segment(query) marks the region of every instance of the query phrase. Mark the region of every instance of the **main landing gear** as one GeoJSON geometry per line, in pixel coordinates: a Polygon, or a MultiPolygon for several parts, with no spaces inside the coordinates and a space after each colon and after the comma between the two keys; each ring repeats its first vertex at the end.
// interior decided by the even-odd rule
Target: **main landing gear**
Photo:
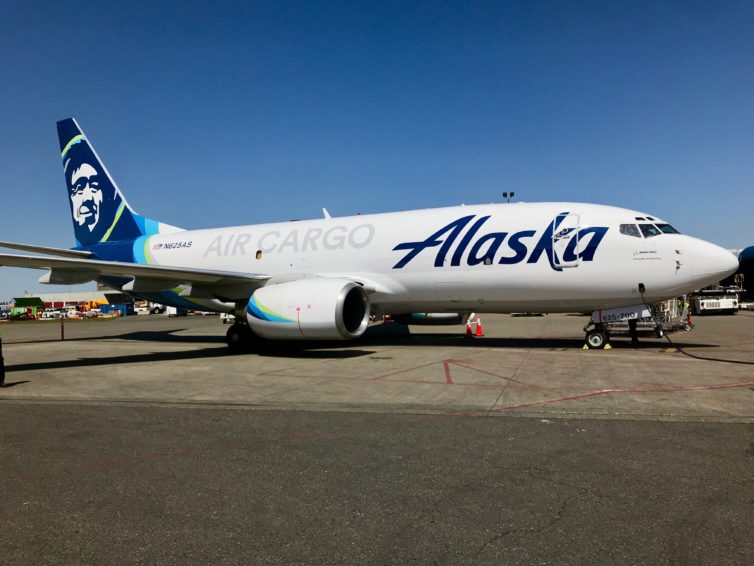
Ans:
{"type": "Polygon", "coordinates": [[[236,322],[230,326],[226,334],[226,341],[229,348],[234,352],[240,353],[253,351],[259,341],[259,337],[252,331],[248,325],[236,322]]]}

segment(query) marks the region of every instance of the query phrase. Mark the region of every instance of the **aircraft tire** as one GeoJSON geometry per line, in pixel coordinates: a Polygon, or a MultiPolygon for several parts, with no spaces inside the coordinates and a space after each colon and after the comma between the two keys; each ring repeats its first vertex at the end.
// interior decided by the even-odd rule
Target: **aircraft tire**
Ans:
{"type": "Polygon", "coordinates": [[[239,353],[251,351],[255,336],[247,324],[235,323],[228,328],[226,335],[226,342],[231,351],[239,353]]]}
{"type": "Polygon", "coordinates": [[[604,348],[608,340],[607,335],[604,331],[593,330],[586,333],[586,344],[589,349],[599,349],[604,348]]]}

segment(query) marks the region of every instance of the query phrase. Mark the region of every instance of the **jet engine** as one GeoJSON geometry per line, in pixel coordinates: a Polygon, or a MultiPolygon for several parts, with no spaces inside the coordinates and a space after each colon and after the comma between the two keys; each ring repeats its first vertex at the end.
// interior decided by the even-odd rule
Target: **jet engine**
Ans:
{"type": "Polygon", "coordinates": [[[341,340],[358,338],[366,331],[370,315],[370,307],[367,294],[363,287],[347,279],[323,278],[309,278],[269,285],[255,290],[247,304],[246,317],[250,328],[256,334],[267,339],[314,340],[341,340]]]}

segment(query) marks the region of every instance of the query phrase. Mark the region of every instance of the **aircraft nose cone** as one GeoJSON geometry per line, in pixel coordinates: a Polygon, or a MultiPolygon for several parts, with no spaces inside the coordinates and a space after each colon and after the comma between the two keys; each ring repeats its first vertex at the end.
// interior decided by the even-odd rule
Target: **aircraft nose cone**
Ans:
{"type": "Polygon", "coordinates": [[[694,285],[698,288],[716,284],[737,271],[739,267],[739,262],[738,257],[731,252],[711,243],[697,240],[692,247],[693,253],[693,263],[694,285]]]}

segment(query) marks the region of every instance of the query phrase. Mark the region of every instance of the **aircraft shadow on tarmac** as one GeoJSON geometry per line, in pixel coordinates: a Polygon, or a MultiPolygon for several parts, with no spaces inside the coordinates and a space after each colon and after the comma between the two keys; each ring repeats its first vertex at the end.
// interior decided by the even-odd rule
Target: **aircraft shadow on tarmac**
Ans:
{"type": "MultiPolygon", "coordinates": [[[[206,348],[190,351],[166,352],[154,352],[130,355],[105,357],[77,358],[76,359],[6,365],[5,372],[12,372],[99,366],[116,365],[135,363],[175,361],[181,360],[232,357],[242,355],[223,348],[206,348]]],[[[246,355],[280,356],[319,359],[344,359],[370,355],[375,352],[353,349],[334,351],[309,351],[292,349],[286,350],[272,349],[268,351],[253,352],[246,355]]],[[[5,383],[8,386],[26,382],[5,383]]]]}
{"type": "MultiPolygon", "coordinates": [[[[407,328],[397,325],[391,328],[373,327],[362,337],[350,342],[322,341],[265,342],[258,348],[246,354],[239,354],[226,348],[211,347],[169,352],[151,352],[119,356],[109,356],[7,365],[6,372],[114,365],[122,364],[226,357],[244,355],[317,359],[350,359],[374,354],[374,351],[361,348],[372,346],[466,347],[475,348],[573,350],[580,350],[585,342],[578,338],[538,338],[482,337],[466,338],[458,333],[442,333],[412,334],[407,328]]],[[[224,343],[224,337],[215,335],[177,335],[183,328],[170,331],[141,331],[112,336],[70,339],[69,342],[94,340],[115,339],[149,342],[164,342],[193,344],[224,343]]],[[[669,347],[668,343],[660,339],[644,340],[635,346],[625,338],[613,342],[614,348],[655,350],[669,347]]],[[[686,349],[701,348],[718,348],[718,345],[677,343],[679,347],[686,349]]],[[[13,386],[25,382],[13,382],[13,386]]]]}
{"type": "Polygon", "coordinates": [[[188,351],[164,352],[151,352],[140,354],[117,356],[82,358],[44,362],[36,362],[7,365],[5,367],[6,372],[29,371],[51,369],[113,365],[136,363],[183,360],[190,359],[217,358],[234,355],[226,349],[216,348],[205,348],[188,351]]]}
{"type": "MultiPolygon", "coordinates": [[[[505,337],[475,337],[471,339],[445,334],[433,334],[429,335],[415,335],[405,338],[390,338],[386,337],[362,339],[357,341],[358,345],[373,346],[401,345],[422,346],[452,346],[478,348],[522,349],[553,350],[581,350],[585,344],[584,340],[579,338],[549,338],[545,337],[531,338],[505,337]]],[[[672,346],[663,340],[658,339],[642,341],[633,346],[629,339],[618,339],[611,342],[612,347],[616,349],[651,350],[665,349],[672,346]]],[[[686,349],[703,348],[720,348],[717,344],[697,344],[675,343],[675,347],[686,349]]]]}
{"type": "MultiPolygon", "coordinates": [[[[225,337],[216,335],[189,335],[175,334],[187,330],[182,328],[160,331],[139,331],[117,335],[106,335],[90,336],[70,337],[65,340],[66,342],[83,341],[110,340],[117,339],[156,342],[199,343],[225,343],[225,337]]],[[[45,342],[50,343],[60,342],[59,337],[54,339],[5,341],[9,344],[26,344],[41,343],[45,342]]]]}
{"type": "MultiPolygon", "coordinates": [[[[315,358],[338,357],[355,357],[375,353],[348,349],[352,346],[381,346],[404,345],[433,347],[456,346],[487,348],[564,349],[581,349],[584,344],[583,338],[560,338],[538,337],[527,338],[513,337],[482,337],[466,338],[461,331],[442,333],[413,333],[406,326],[397,324],[371,326],[361,338],[349,342],[339,341],[286,341],[264,342],[263,346],[253,352],[258,355],[282,357],[310,357],[315,358]],[[322,350],[333,350],[330,357],[322,350]]],[[[182,343],[225,343],[225,337],[216,335],[186,335],[176,334],[185,329],[177,329],[169,331],[141,331],[115,336],[97,338],[182,343]]],[[[615,348],[650,349],[665,348],[670,345],[663,339],[646,339],[633,346],[627,337],[620,337],[612,342],[615,348]]],[[[720,346],[705,344],[679,344],[682,348],[695,348],[702,347],[715,348],[720,346]]]]}
{"type": "MultiPolygon", "coordinates": [[[[107,335],[67,337],[65,342],[82,342],[102,340],[122,340],[152,342],[171,343],[200,344],[225,344],[225,337],[220,335],[193,335],[178,334],[188,329],[182,328],[178,328],[170,330],[150,331],[137,331],[128,333],[107,335]]],[[[5,344],[25,344],[58,343],[62,341],[58,338],[53,339],[21,340],[6,340],[5,344]]]]}
{"type": "MultiPolygon", "coordinates": [[[[419,330],[413,332],[404,325],[396,324],[371,326],[364,335],[353,343],[370,346],[401,345],[424,346],[462,346],[486,348],[561,349],[582,349],[585,343],[584,338],[574,337],[496,337],[488,336],[468,338],[464,336],[463,329],[451,332],[436,333],[423,333],[419,330]]],[[[672,346],[664,339],[641,337],[638,344],[632,345],[628,336],[614,336],[612,342],[613,348],[630,349],[662,349],[672,346]]],[[[683,348],[720,348],[717,344],[687,343],[674,340],[675,346],[683,348]]]]}
{"type": "Polygon", "coordinates": [[[108,339],[117,339],[156,342],[195,343],[225,343],[225,337],[216,335],[191,335],[177,334],[187,329],[173,329],[175,330],[157,331],[139,331],[113,336],[105,336],[97,338],[108,339]]]}
{"type": "MultiPolygon", "coordinates": [[[[268,350],[275,353],[290,351],[298,352],[309,349],[337,348],[341,349],[351,344],[380,346],[389,345],[439,346],[451,345],[478,347],[536,348],[540,349],[563,348],[583,348],[584,342],[583,338],[557,337],[478,337],[466,338],[462,332],[424,333],[420,331],[412,332],[405,326],[396,323],[389,326],[378,325],[370,327],[361,338],[351,341],[285,341],[267,342],[261,354],[268,350]]],[[[179,334],[187,329],[177,328],[171,330],[149,331],[139,331],[115,335],[101,335],[97,336],[68,338],[66,342],[105,340],[128,340],[150,342],[163,342],[192,344],[225,343],[225,337],[220,335],[188,335],[179,334]]],[[[671,346],[663,339],[643,337],[638,344],[632,346],[627,336],[618,336],[612,343],[614,347],[643,348],[657,349],[671,346]]],[[[687,343],[675,340],[674,344],[683,348],[720,348],[719,344],[687,343]]],[[[25,344],[61,341],[57,339],[16,341],[8,342],[15,344],[25,344]]]]}
{"type": "MultiPolygon", "coordinates": [[[[267,342],[254,353],[261,355],[288,357],[316,357],[318,352],[328,351],[346,353],[350,347],[370,347],[401,346],[424,347],[452,347],[516,349],[559,350],[581,350],[585,343],[583,338],[557,337],[478,337],[468,338],[458,333],[412,333],[406,330],[388,331],[381,329],[376,332],[369,332],[380,327],[372,327],[361,337],[350,342],[336,341],[285,341],[267,342]]],[[[611,341],[614,349],[651,350],[665,349],[671,346],[665,339],[645,339],[634,345],[627,336],[611,341]]],[[[698,343],[690,344],[679,342],[673,345],[684,349],[705,348],[719,348],[719,345],[698,343]]]]}

